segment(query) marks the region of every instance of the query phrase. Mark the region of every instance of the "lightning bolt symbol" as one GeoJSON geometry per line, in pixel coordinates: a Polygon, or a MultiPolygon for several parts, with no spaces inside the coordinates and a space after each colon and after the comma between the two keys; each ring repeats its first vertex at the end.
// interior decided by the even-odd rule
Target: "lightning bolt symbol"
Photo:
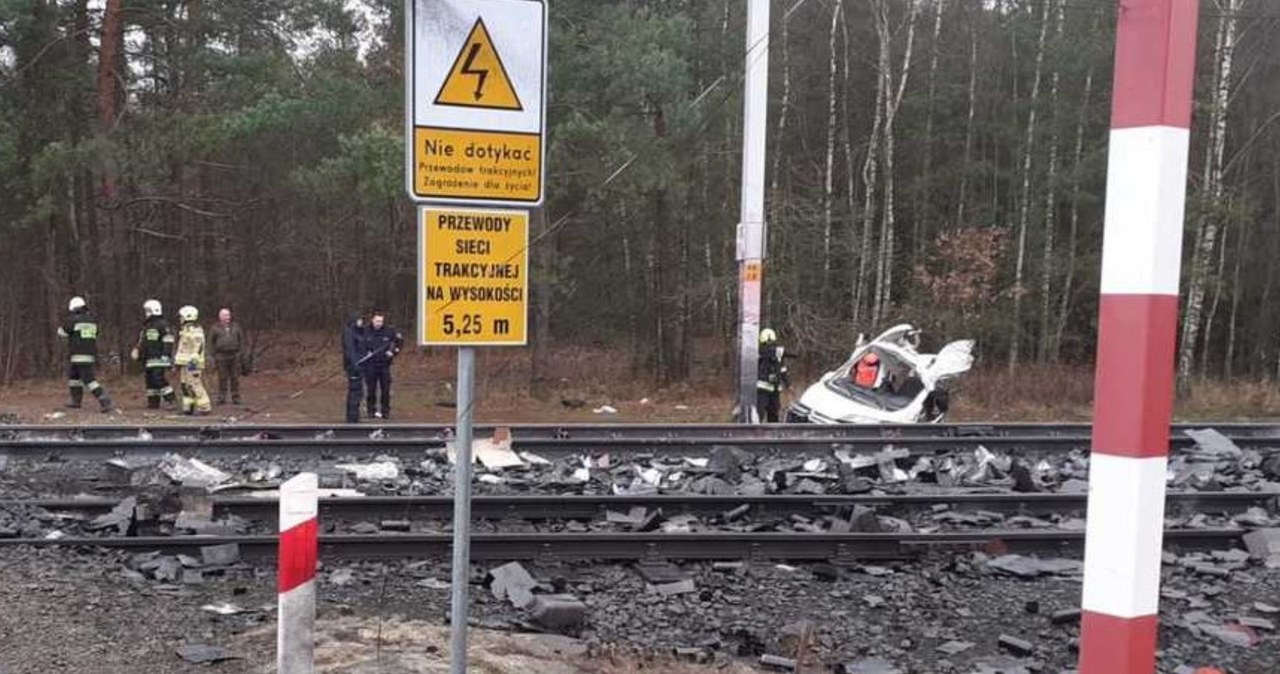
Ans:
{"type": "Polygon", "coordinates": [[[483,88],[490,71],[486,68],[473,68],[472,66],[478,56],[481,49],[481,45],[477,43],[473,43],[470,47],[467,57],[463,64],[460,73],[466,75],[472,75],[478,78],[476,89],[474,93],[475,100],[479,101],[483,96],[483,88]]]}

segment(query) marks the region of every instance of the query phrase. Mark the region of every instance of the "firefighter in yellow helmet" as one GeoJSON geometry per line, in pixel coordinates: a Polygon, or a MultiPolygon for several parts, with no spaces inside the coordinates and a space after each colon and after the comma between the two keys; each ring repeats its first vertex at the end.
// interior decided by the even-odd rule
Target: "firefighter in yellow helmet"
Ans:
{"type": "Polygon", "coordinates": [[[206,415],[210,413],[212,408],[209,396],[202,381],[202,372],[205,366],[205,339],[203,330],[198,323],[199,317],[198,311],[195,307],[188,305],[179,310],[181,325],[174,362],[179,371],[183,413],[189,415],[195,414],[206,415]]]}

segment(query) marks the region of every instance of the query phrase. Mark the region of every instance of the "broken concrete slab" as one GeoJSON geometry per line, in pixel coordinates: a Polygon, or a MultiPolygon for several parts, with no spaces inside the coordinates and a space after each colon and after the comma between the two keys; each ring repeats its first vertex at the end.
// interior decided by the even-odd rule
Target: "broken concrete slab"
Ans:
{"type": "Polygon", "coordinates": [[[691,593],[696,591],[696,585],[692,578],[688,578],[670,583],[651,585],[649,588],[651,592],[667,597],[691,593]]]}
{"type": "Polygon", "coordinates": [[[997,644],[1000,648],[1018,657],[1025,657],[1029,656],[1035,652],[1035,647],[1031,642],[1023,639],[1006,634],[998,637],[997,644]]]}
{"type": "Polygon", "coordinates": [[[538,583],[518,562],[511,562],[489,570],[491,592],[495,598],[505,599],[517,608],[527,608],[534,600],[533,589],[537,587],[538,583]]]}
{"type": "Polygon", "coordinates": [[[901,670],[885,659],[876,657],[877,658],[867,658],[843,664],[837,666],[837,671],[843,674],[903,674],[903,670],[901,670]]]}
{"type": "Polygon", "coordinates": [[[760,657],[760,665],[776,670],[787,671],[794,671],[796,667],[796,660],[769,654],[765,654],[760,657]]]}
{"type": "Polygon", "coordinates": [[[1263,618],[1244,616],[1237,619],[1240,625],[1259,630],[1270,631],[1275,631],[1276,627],[1273,621],[1263,618]]]}
{"type": "Polygon", "coordinates": [[[949,641],[940,645],[935,649],[939,652],[950,657],[966,651],[974,647],[975,643],[963,641],[949,641]]]}
{"type": "Polygon", "coordinates": [[[238,563],[241,559],[241,552],[239,544],[235,543],[200,547],[202,563],[206,566],[229,566],[238,563]]]}
{"type": "Polygon", "coordinates": [[[137,497],[131,496],[119,502],[109,513],[99,516],[89,523],[86,528],[91,531],[97,531],[114,528],[121,535],[127,535],[130,528],[134,527],[138,501],[137,497]]]}
{"type": "Polygon", "coordinates": [[[1260,529],[1247,534],[1242,538],[1250,554],[1256,559],[1267,561],[1274,557],[1280,557],[1280,528],[1272,528],[1268,529],[1260,529]]]}
{"type": "Polygon", "coordinates": [[[1239,624],[1227,624],[1223,625],[1207,624],[1199,624],[1198,627],[1207,635],[1215,638],[1229,645],[1246,648],[1256,646],[1261,640],[1257,633],[1252,628],[1239,624]]]}
{"type": "Polygon", "coordinates": [[[1262,602],[1255,602],[1253,605],[1254,610],[1266,614],[1275,614],[1280,613],[1280,607],[1262,602]]]}
{"type": "Polygon", "coordinates": [[[1081,617],[1081,609],[1077,608],[1071,608],[1054,612],[1050,617],[1050,622],[1055,625],[1074,624],[1079,622],[1081,617]]]}
{"type": "Polygon", "coordinates": [[[1083,564],[1075,560],[1056,558],[1043,559],[1036,557],[1027,557],[1019,555],[1004,555],[991,559],[986,563],[989,568],[1011,575],[1023,578],[1033,578],[1043,575],[1068,575],[1081,573],[1083,569],[1083,564]]]}
{"type": "Polygon", "coordinates": [[[587,606],[575,597],[568,595],[551,595],[549,596],[539,596],[534,599],[531,606],[532,618],[539,625],[547,629],[562,630],[574,629],[586,624],[587,606]]]}
{"type": "Polygon", "coordinates": [[[1183,432],[1195,441],[1199,453],[1215,458],[1227,459],[1238,458],[1244,453],[1237,445],[1217,430],[1212,428],[1205,429],[1188,429],[1183,432]]]}
{"type": "Polygon", "coordinates": [[[231,660],[240,658],[232,653],[227,649],[222,647],[196,643],[182,645],[176,649],[177,655],[188,663],[197,664],[211,664],[231,660]]]}

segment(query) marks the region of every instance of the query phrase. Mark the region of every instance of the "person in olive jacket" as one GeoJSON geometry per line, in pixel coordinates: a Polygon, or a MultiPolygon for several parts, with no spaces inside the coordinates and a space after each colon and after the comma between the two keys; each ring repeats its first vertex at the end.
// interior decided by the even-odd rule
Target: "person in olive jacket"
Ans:
{"type": "Polygon", "coordinates": [[[239,380],[242,352],[247,346],[243,331],[239,324],[234,322],[231,309],[223,307],[218,314],[218,322],[209,328],[209,347],[214,357],[217,376],[217,405],[225,405],[230,390],[232,402],[238,405],[242,403],[239,380]]]}

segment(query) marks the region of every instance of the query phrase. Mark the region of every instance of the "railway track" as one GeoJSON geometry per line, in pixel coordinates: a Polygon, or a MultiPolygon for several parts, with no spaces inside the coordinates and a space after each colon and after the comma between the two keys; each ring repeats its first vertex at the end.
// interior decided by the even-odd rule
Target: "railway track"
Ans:
{"type": "MultiPolygon", "coordinates": [[[[901,495],[798,495],[724,496],[675,494],[635,496],[558,496],[528,495],[476,496],[472,502],[473,518],[489,520],[513,519],[532,520],[589,520],[639,507],[667,514],[719,515],[747,505],[750,515],[813,515],[858,507],[873,508],[884,514],[901,515],[947,510],[1036,515],[1084,512],[1086,505],[1086,494],[1042,493],[940,493],[901,495]]],[[[452,516],[452,496],[370,496],[350,498],[321,498],[321,519],[347,520],[409,517],[444,520],[452,516]]],[[[1265,507],[1280,500],[1280,492],[1209,492],[1181,491],[1166,494],[1167,512],[1196,512],[1210,514],[1236,514],[1253,507],[1265,507]]],[[[232,515],[246,519],[274,523],[278,507],[275,498],[241,497],[212,497],[211,502],[214,518],[232,515]]],[[[0,506],[31,506],[57,513],[75,513],[86,517],[106,513],[117,505],[118,499],[72,498],[0,500],[0,506]]]]}
{"type": "MultiPolygon", "coordinates": [[[[512,428],[514,449],[552,458],[592,453],[634,454],[661,453],[705,454],[715,445],[730,445],[753,451],[804,453],[842,448],[861,453],[880,451],[887,443],[923,455],[981,446],[1030,457],[1088,448],[1090,439],[1086,425],[1017,425],[1001,426],[981,425],[845,426],[839,427],[801,426],[683,425],[665,426],[519,426],[512,428]]],[[[445,446],[450,430],[442,426],[387,426],[119,427],[20,427],[0,428],[0,455],[71,460],[98,460],[122,455],[152,456],[175,452],[213,458],[265,455],[327,458],[410,454],[445,446]]],[[[1216,426],[1241,447],[1268,448],[1280,446],[1280,425],[1244,424],[1216,426]]],[[[1176,427],[1169,440],[1172,452],[1195,445],[1182,431],[1199,426],[1176,427]]],[[[478,436],[493,432],[491,427],[481,427],[478,436]]]]}
{"type": "MultiPolygon", "coordinates": [[[[1078,555],[1084,547],[1084,531],[986,530],[973,532],[921,534],[875,533],[633,533],[477,534],[472,537],[471,558],[476,561],[533,560],[543,563],[578,560],[658,562],[682,560],[820,561],[847,563],[870,560],[912,559],[933,552],[961,552],[978,550],[1047,555],[1078,555]]],[[[274,536],[186,536],[182,537],[143,537],[32,539],[0,539],[0,549],[13,546],[90,548],[109,548],[129,551],[198,554],[199,547],[237,543],[244,557],[257,560],[273,559],[278,541],[274,536]]],[[[451,547],[451,534],[404,534],[396,535],[320,535],[320,559],[448,558],[451,547]]],[[[1166,546],[1178,549],[1220,549],[1234,546],[1244,532],[1239,529],[1167,529],[1164,538],[1166,546]]]]}

